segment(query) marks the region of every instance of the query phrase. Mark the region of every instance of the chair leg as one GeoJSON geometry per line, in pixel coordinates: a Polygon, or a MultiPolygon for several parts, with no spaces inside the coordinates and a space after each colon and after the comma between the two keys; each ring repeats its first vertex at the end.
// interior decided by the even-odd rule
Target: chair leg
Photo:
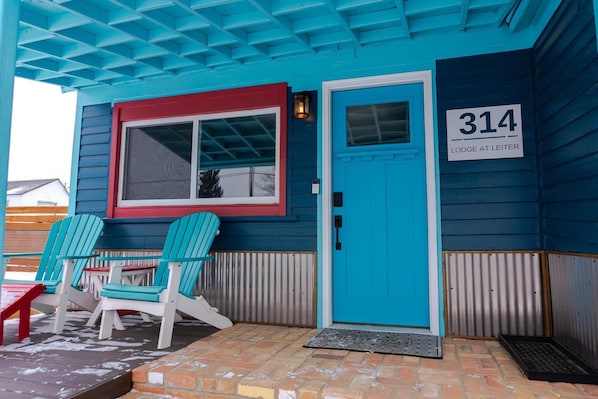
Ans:
{"type": "MultiPolygon", "coordinates": [[[[98,302],[98,304],[89,318],[85,324],[85,327],[94,327],[98,320],[102,314],[102,304],[98,302]]],[[[116,311],[114,314],[114,328],[120,331],[124,330],[125,328],[120,317],[116,311]]]]}
{"type": "Polygon", "coordinates": [[[116,310],[103,310],[102,315],[100,326],[99,339],[106,339],[112,337],[112,330],[116,313],[116,310]]]}
{"type": "Polygon", "coordinates": [[[171,344],[174,325],[175,318],[177,313],[175,306],[167,306],[162,317],[161,325],[160,330],[158,341],[157,349],[163,349],[169,347],[171,344]]]}
{"type": "Polygon", "coordinates": [[[56,309],[54,329],[53,332],[57,334],[63,331],[66,315],[68,305],[71,291],[71,285],[70,283],[74,267],[74,259],[64,259],[63,263],[62,282],[56,290],[56,294],[58,297],[58,301],[56,309]]]}
{"type": "Polygon", "coordinates": [[[199,296],[194,299],[190,299],[179,294],[178,301],[178,309],[183,312],[199,320],[201,320],[217,328],[222,329],[232,326],[231,320],[224,316],[218,313],[218,309],[212,306],[201,296],[199,296]]]}
{"type": "Polygon", "coordinates": [[[30,306],[21,307],[19,317],[19,325],[18,338],[19,342],[26,338],[30,336],[30,320],[31,310],[30,306]]]}
{"type": "Polygon", "coordinates": [[[66,310],[64,309],[60,309],[58,308],[55,315],[55,321],[53,331],[54,334],[58,334],[62,332],[63,331],[66,317],[66,310]]]}
{"type": "Polygon", "coordinates": [[[54,328],[53,331],[54,334],[58,334],[63,331],[65,322],[68,304],[68,288],[65,292],[60,295],[58,304],[56,308],[54,328]]]}
{"type": "Polygon", "coordinates": [[[151,323],[152,321],[150,315],[144,312],[139,312],[140,316],[141,316],[143,321],[146,323],[151,323]]]}
{"type": "Polygon", "coordinates": [[[114,317],[113,324],[115,329],[121,331],[125,330],[125,328],[119,315],[118,312],[115,312],[114,317]]]}
{"type": "Polygon", "coordinates": [[[218,309],[210,305],[202,296],[196,298],[201,306],[202,316],[202,320],[220,329],[231,327],[232,323],[230,319],[218,313],[218,309]]]}
{"type": "Polygon", "coordinates": [[[99,318],[100,318],[102,311],[100,304],[98,304],[94,310],[92,314],[88,320],[86,324],[86,327],[93,327],[96,323],[99,318]]]}

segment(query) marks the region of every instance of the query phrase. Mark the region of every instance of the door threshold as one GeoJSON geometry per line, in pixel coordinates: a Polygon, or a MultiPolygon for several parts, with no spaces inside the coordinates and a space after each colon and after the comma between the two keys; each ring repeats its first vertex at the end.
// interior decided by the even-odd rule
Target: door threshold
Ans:
{"type": "Polygon", "coordinates": [[[348,329],[369,331],[388,332],[407,333],[427,335],[433,335],[429,328],[423,328],[411,327],[399,326],[377,325],[360,324],[338,323],[333,323],[327,328],[344,329],[348,329]]]}

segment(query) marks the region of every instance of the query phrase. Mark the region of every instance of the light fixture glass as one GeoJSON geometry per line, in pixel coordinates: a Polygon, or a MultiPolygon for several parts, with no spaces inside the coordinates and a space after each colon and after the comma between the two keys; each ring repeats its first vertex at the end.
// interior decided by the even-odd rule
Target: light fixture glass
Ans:
{"type": "Polygon", "coordinates": [[[293,103],[294,117],[298,119],[306,119],[310,117],[309,101],[310,99],[308,93],[303,92],[296,94],[293,98],[293,103]]]}

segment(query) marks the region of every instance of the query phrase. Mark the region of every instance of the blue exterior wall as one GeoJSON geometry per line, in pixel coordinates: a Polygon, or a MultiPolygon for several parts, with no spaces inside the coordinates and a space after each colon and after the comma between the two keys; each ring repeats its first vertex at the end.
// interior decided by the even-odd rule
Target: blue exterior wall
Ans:
{"type": "Polygon", "coordinates": [[[440,189],[443,250],[545,250],[590,253],[598,253],[598,96],[598,57],[593,2],[589,0],[568,0],[563,2],[533,49],[437,61],[437,88],[440,189]],[[446,109],[521,103],[524,127],[524,158],[514,159],[448,162],[446,144],[446,109]]]}
{"type": "Polygon", "coordinates": [[[75,206],[75,213],[90,213],[105,218],[107,210],[108,187],[112,114],[112,108],[110,104],[98,104],[100,105],[87,106],[83,108],[80,124],[81,130],[79,153],[77,194],[75,206]]]}
{"type": "MultiPolygon", "coordinates": [[[[311,183],[317,172],[317,120],[315,115],[307,120],[298,120],[290,117],[287,132],[287,215],[283,217],[223,217],[219,235],[213,244],[214,249],[316,251],[317,197],[311,194],[311,183]]],[[[107,214],[112,108],[110,104],[83,106],[81,129],[76,208],[75,213],[90,213],[105,218],[107,214]]],[[[171,219],[107,219],[103,235],[98,242],[97,248],[134,249],[154,249],[161,248],[171,219]]],[[[312,92],[314,110],[317,109],[317,96],[312,92]]]]}
{"type": "MultiPolygon", "coordinates": [[[[421,38],[417,40],[311,55],[285,60],[244,65],[236,69],[223,68],[166,79],[149,79],[130,84],[86,89],[78,93],[80,134],[79,160],[73,182],[75,211],[106,215],[112,103],[287,81],[294,91],[312,90],[315,94],[324,81],[430,69],[436,74],[437,130],[439,150],[442,250],[537,249],[541,247],[539,209],[539,194],[533,95],[533,58],[530,49],[539,33],[530,29],[513,33],[507,29],[484,34],[463,32],[421,38]],[[517,159],[454,162],[446,161],[446,109],[506,104],[522,103],[525,157],[517,159]]],[[[318,237],[317,197],[311,194],[311,180],[319,175],[317,168],[321,153],[318,121],[296,121],[289,117],[288,154],[287,217],[223,218],[222,234],[213,245],[218,249],[287,250],[316,250],[318,237]]],[[[156,248],[161,246],[161,241],[170,220],[120,220],[106,220],[106,232],[98,244],[104,248],[156,248]]],[[[542,26],[558,2],[554,1],[539,18],[536,26],[542,26]]]]}
{"type": "Polygon", "coordinates": [[[598,56],[596,38],[596,27],[592,0],[565,0],[534,47],[539,149],[540,147],[541,205],[542,247],[548,250],[598,254],[598,56]]]}
{"type": "MultiPolygon", "coordinates": [[[[443,250],[534,250],[540,248],[537,166],[533,90],[533,54],[530,49],[510,52],[442,60],[436,63],[440,189],[443,250]],[[448,162],[446,148],[446,109],[507,104],[522,103],[525,158],[512,159],[448,162]]],[[[311,179],[317,176],[317,120],[303,121],[289,118],[288,153],[287,217],[235,218],[223,218],[222,233],[213,246],[217,249],[256,250],[317,250],[317,197],[311,194],[311,179]]],[[[111,104],[86,105],[82,111],[80,157],[78,173],[76,213],[92,213],[105,217],[107,204],[111,127],[111,104]]],[[[107,219],[104,235],[98,245],[103,248],[159,248],[171,219],[115,220],[107,219]]]]}
{"type": "MultiPolygon", "coordinates": [[[[536,130],[533,93],[533,50],[516,51],[436,61],[436,75],[442,243],[442,250],[541,250],[539,208],[538,161],[536,154],[536,130]],[[524,157],[509,159],[448,162],[446,144],[446,110],[450,109],[498,105],[502,104],[521,104],[524,136],[524,157]]],[[[222,234],[213,245],[216,249],[291,250],[317,250],[317,197],[311,194],[311,179],[317,176],[317,122],[289,118],[288,157],[287,217],[245,218],[223,218],[222,234]]],[[[111,108],[109,104],[84,107],[81,130],[81,148],[76,213],[86,212],[106,216],[111,120],[111,108]]],[[[106,232],[99,245],[106,248],[159,248],[169,220],[146,219],[142,220],[107,220],[106,232]]]]}
{"type": "Polygon", "coordinates": [[[437,61],[436,70],[441,216],[442,250],[536,250],[540,247],[537,167],[536,136],[533,91],[533,53],[529,50],[516,51],[437,61]],[[524,158],[448,162],[446,130],[446,110],[453,109],[499,105],[521,104],[523,131],[524,158]]]}

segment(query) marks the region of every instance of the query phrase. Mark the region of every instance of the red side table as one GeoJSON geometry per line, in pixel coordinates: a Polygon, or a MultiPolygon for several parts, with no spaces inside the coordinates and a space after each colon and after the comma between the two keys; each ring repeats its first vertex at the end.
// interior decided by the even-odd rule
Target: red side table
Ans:
{"type": "Polygon", "coordinates": [[[20,312],[19,319],[18,340],[20,341],[29,336],[30,330],[30,322],[31,302],[44,291],[45,287],[43,284],[24,284],[2,283],[2,291],[0,299],[0,345],[2,345],[4,329],[4,321],[19,310],[20,312]]]}

